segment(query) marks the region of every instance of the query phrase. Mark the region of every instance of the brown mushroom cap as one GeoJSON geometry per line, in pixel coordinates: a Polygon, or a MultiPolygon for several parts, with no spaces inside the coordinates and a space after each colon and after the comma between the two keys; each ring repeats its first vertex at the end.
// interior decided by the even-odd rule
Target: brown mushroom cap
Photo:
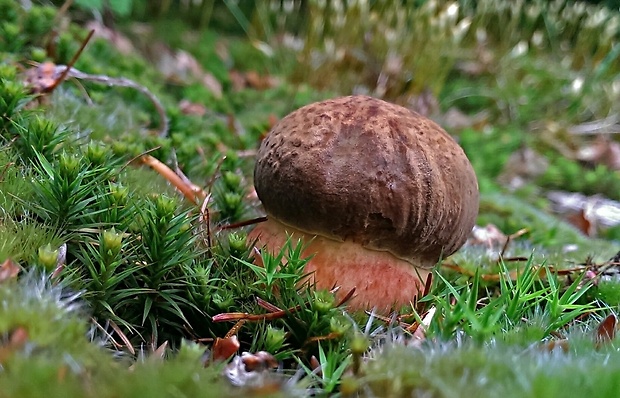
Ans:
{"type": "Polygon", "coordinates": [[[311,104],[294,111],[278,122],[261,144],[254,173],[256,191],[269,217],[306,233],[340,241],[354,242],[368,249],[389,252],[416,265],[432,267],[441,256],[450,255],[462,246],[474,225],[478,210],[479,198],[477,179],[470,163],[459,145],[436,123],[403,107],[366,96],[349,96],[311,104]]]}

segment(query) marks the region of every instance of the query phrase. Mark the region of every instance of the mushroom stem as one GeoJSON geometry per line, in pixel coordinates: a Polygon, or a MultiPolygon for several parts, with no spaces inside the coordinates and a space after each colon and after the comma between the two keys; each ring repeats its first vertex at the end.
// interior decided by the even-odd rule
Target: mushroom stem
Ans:
{"type": "Polygon", "coordinates": [[[316,289],[331,289],[335,286],[339,286],[336,296],[340,299],[355,287],[356,294],[348,303],[348,307],[353,310],[375,308],[382,313],[386,313],[401,306],[410,304],[424,289],[424,282],[431,271],[416,266],[385,251],[370,250],[356,243],[348,241],[342,242],[329,239],[319,235],[315,236],[285,225],[271,218],[266,222],[260,224],[249,234],[249,240],[257,240],[256,247],[265,248],[272,253],[276,253],[285,245],[288,235],[296,240],[300,238],[306,246],[303,255],[307,257],[313,256],[305,268],[311,283],[315,283],[316,289]]]}

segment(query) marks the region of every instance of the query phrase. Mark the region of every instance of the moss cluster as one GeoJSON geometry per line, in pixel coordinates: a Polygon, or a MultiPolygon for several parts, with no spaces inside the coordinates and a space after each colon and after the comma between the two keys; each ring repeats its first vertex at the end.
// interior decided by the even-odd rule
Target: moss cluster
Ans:
{"type": "MultiPolygon", "coordinates": [[[[225,60],[214,50],[223,40],[214,31],[169,38],[172,46],[185,46],[222,85],[221,97],[193,79],[181,83],[168,80],[140,53],[125,55],[102,37],[89,43],[74,67],[81,72],[131,80],[152,92],[162,103],[170,123],[166,134],[158,134],[162,121],[153,102],[140,91],[86,80],[77,85],[65,82],[47,95],[36,95],[24,82],[33,61],[68,64],[87,32],[51,6],[23,7],[19,1],[0,0],[0,205],[0,267],[19,267],[19,278],[0,281],[0,397],[40,395],[41,389],[63,396],[229,396],[241,394],[221,379],[222,364],[202,368],[205,347],[187,341],[210,342],[231,333],[239,338],[241,351],[270,351],[285,369],[266,384],[268,392],[351,393],[399,394],[412,391],[444,396],[465,387],[475,395],[509,389],[527,395],[557,396],[566,369],[583,372],[582,363],[593,364],[598,354],[592,345],[576,343],[557,367],[546,369],[553,382],[542,386],[539,367],[527,368],[528,363],[546,364],[549,358],[531,355],[523,346],[562,337],[582,319],[583,330],[575,332],[576,341],[596,329],[601,319],[591,315],[618,304],[615,278],[593,283],[582,274],[557,275],[553,272],[592,259],[600,264],[617,251],[613,243],[585,238],[578,231],[545,212],[546,201],[522,197],[548,188],[617,194],[618,177],[601,166],[586,172],[585,166],[559,158],[554,137],[531,134],[530,122],[567,113],[561,124],[579,123],[614,109],[612,91],[596,99],[596,89],[618,73],[606,35],[594,44],[592,37],[610,29],[590,21],[591,7],[572,19],[561,19],[580,8],[558,0],[534,13],[540,2],[525,2],[509,9],[487,0],[476,8],[460,4],[454,17],[451,1],[434,10],[432,1],[403,11],[401,4],[351,2],[343,23],[335,12],[319,30],[324,10],[319,2],[309,3],[307,37],[298,59],[291,48],[237,37],[224,38],[230,52],[225,60]],[[445,106],[457,106],[468,114],[488,110],[487,126],[467,128],[458,137],[478,173],[483,196],[479,223],[493,223],[507,234],[528,226],[530,233],[509,252],[530,258],[526,265],[485,258],[476,247],[456,254],[451,272],[439,267],[429,294],[412,308],[402,308],[402,323],[363,314],[348,314],[331,293],[300,284],[306,263],[301,244],[292,240],[279,254],[261,254],[262,267],[255,266],[245,228],[228,228],[233,224],[259,215],[251,187],[252,152],[275,118],[307,103],[351,88],[360,69],[377,81],[376,56],[390,56],[400,44],[377,36],[359,37],[361,17],[372,32],[380,32],[391,17],[403,31],[408,19],[421,21],[412,43],[419,47],[403,61],[416,75],[398,74],[382,94],[400,98],[422,94],[429,87],[445,106]],[[498,179],[513,151],[529,145],[550,158],[549,169],[520,198],[504,193],[498,179]],[[147,152],[205,189],[206,207],[185,200],[158,173],[141,164],[141,155],[147,152]],[[474,27],[490,34],[484,44],[495,56],[480,76],[467,76],[457,45],[475,46],[474,27]],[[386,341],[412,342],[416,324],[430,307],[437,311],[426,331],[427,344],[421,349],[382,350],[386,341]],[[234,88],[230,72],[245,69],[279,75],[276,84],[260,88],[234,88]],[[297,60],[303,64],[297,71],[312,70],[327,91],[288,82],[297,60]],[[567,37],[550,30],[540,44],[537,38],[544,20],[542,10],[551,11],[547,23],[563,24],[567,37]],[[445,51],[420,58],[429,50],[421,40],[429,31],[445,51]],[[512,33],[494,42],[492,19],[504,20],[512,33]],[[582,96],[564,91],[580,73],[587,73],[582,96]],[[205,109],[203,113],[187,114],[179,104],[185,99],[205,109]],[[166,361],[146,354],[167,343],[166,361]],[[506,358],[494,357],[492,345],[502,341],[506,358]],[[319,47],[318,38],[333,39],[338,48],[319,47]],[[526,375],[529,385],[499,384],[526,375]],[[523,39],[532,50],[522,55],[514,52],[523,39]],[[571,64],[559,74],[549,73],[557,64],[571,64]],[[456,31],[464,20],[473,24],[466,33],[456,31]],[[579,248],[569,256],[563,252],[568,243],[579,248]],[[575,51],[566,62],[565,45],[575,51]],[[491,367],[480,361],[490,354],[491,367]],[[586,38],[575,33],[587,29],[586,38]]],[[[268,10],[255,7],[267,41],[271,22],[286,24],[295,16],[280,2],[268,10]]],[[[582,391],[600,395],[615,383],[595,388],[586,382],[582,391]]],[[[618,374],[615,364],[604,370],[605,381],[618,374]]],[[[610,24],[618,17],[605,15],[610,24]]]]}

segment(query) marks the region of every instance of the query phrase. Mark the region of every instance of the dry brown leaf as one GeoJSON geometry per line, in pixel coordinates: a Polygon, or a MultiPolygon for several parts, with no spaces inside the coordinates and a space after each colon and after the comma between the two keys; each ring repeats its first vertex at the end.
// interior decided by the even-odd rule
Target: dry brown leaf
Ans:
{"type": "Polygon", "coordinates": [[[260,75],[257,71],[240,72],[236,70],[229,70],[229,77],[234,91],[239,91],[245,88],[252,88],[258,90],[265,90],[277,86],[281,82],[278,78],[268,75],[260,75]]]}
{"type": "Polygon", "coordinates": [[[87,30],[95,30],[94,38],[101,38],[107,41],[123,55],[128,55],[135,54],[136,50],[131,41],[125,36],[119,32],[108,27],[98,20],[94,20],[87,22],[85,26],[87,30]]]}
{"type": "Polygon", "coordinates": [[[498,227],[493,224],[487,224],[486,226],[482,227],[476,225],[473,229],[467,242],[468,245],[483,245],[489,248],[500,248],[504,246],[508,239],[508,238],[498,227]]]}
{"type": "Polygon", "coordinates": [[[186,99],[184,99],[179,102],[179,108],[183,114],[187,115],[202,116],[206,115],[207,109],[203,104],[192,102],[186,99]]]}
{"type": "Polygon", "coordinates": [[[579,193],[558,191],[550,191],[547,195],[553,211],[565,217],[582,212],[583,210],[585,219],[597,226],[612,227],[620,224],[620,202],[605,198],[599,195],[587,196],[579,193]]]}
{"type": "Polygon", "coordinates": [[[7,258],[0,266],[0,283],[1,283],[7,280],[11,280],[17,277],[18,273],[21,271],[21,267],[11,259],[7,258]]]}
{"type": "Polygon", "coordinates": [[[275,357],[271,354],[265,351],[260,351],[254,354],[247,352],[242,353],[241,360],[245,366],[245,370],[248,372],[257,371],[263,371],[272,368],[278,367],[278,362],[275,357]]]}
{"type": "Polygon", "coordinates": [[[246,80],[242,73],[238,71],[234,70],[230,70],[229,73],[229,78],[231,82],[233,90],[234,91],[239,91],[245,88],[246,86],[246,80]]]}
{"type": "Polygon", "coordinates": [[[129,339],[116,324],[114,321],[110,320],[109,323],[112,328],[123,342],[124,343],[126,347],[132,355],[135,355],[135,350],[129,339]]]}
{"type": "Polygon", "coordinates": [[[60,75],[60,71],[57,69],[55,64],[51,62],[45,62],[28,69],[24,73],[24,83],[34,94],[46,92],[56,85],[57,80],[60,75]]]}
{"type": "Polygon", "coordinates": [[[545,343],[541,346],[542,350],[545,351],[551,352],[557,350],[555,349],[559,349],[561,350],[565,353],[567,353],[569,348],[569,341],[566,339],[562,339],[558,340],[551,340],[545,343]]]}
{"type": "Polygon", "coordinates": [[[240,347],[240,344],[238,340],[236,335],[225,338],[216,338],[211,351],[212,352],[211,357],[211,361],[225,361],[232,357],[236,353],[240,347]]]}
{"type": "Polygon", "coordinates": [[[201,81],[204,87],[205,87],[218,99],[222,98],[223,92],[222,84],[217,80],[215,76],[208,72],[204,72],[202,76],[201,81]]]}
{"type": "Polygon", "coordinates": [[[152,358],[156,360],[163,360],[165,357],[166,350],[168,346],[168,341],[165,341],[158,347],[154,350],[152,354],[149,358],[152,358]]]}
{"type": "Polygon", "coordinates": [[[5,344],[0,345],[0,366],[8,359],[12,356],[14,352],[22,348],[26,343],[28,341],[29,335],[28,331],[23,327],[18,327],[11,332],[8,342],[5,344]]]}
{"type": "Polygon", "coordinates": [[[596,332],[595,338],[596,346],[598,347],[611,341],[615,338],[616,333],[617,321],[617,317],[612,313],[605,318],[599,325],[596,332]]]}
{"type": "Polygon", "coordinates": [[[594,221],[584,209],[581,209],[578,213],[572,214],[567,217],[567,221],[575,227],[586,236],[593,237],[595,236],[597,231],[596,224],[594,221]]]}
{"type": "Polygon", "coordinates": [[[612,140],[608,136],[599,135],[592,143],[583,147],[578,151],[576,156],[578,160],[589,162],[595,165],[603,164],[612,170],[620,170],[620,143],[612,140]]]}
{"type": "Polygon", "coordinates": [[[524,147],[512,153],[510,157],[506,163],[502,172],[498,178],[499,182],[510,189],[518,189],[525,185],[544,173],[548,167],[548,162],[546,158],[528,147],[524,147]]]}

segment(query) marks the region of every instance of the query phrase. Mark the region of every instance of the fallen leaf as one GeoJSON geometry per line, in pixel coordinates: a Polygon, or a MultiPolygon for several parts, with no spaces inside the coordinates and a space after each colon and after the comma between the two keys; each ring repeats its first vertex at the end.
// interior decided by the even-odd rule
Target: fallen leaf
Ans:
{"type": "Polygon", "coordinates": [[[110,320],[109,319],[109,323],[112,328],[117,334],[119,337],[125,344],[127,348],[132,355],[135,355],[135,350],[129,339],[116,324],[114,321],[110,320]]]}
{"type": "Polygon", "coordinates": [[[552,191],[547,194],[547,199],[551,202],[551,210],[566,217],[583,211],[586,218],[594,224],[609,227],[620,225],[620,202],[608,199],[600,195],[588,196],[578,193],[558,191],[552,191]]]}
{"type": "Polygon", "coordinates": [[[617,318],[613,313],[605,318],[600,324],[597,329],[595,337],[596,345],[598,347],[613,340],[616,334],[617,318]]]}
{"type": "Polygon", "coordinates": [[[620,170],[620,143],[616,142],[605,136],[599,135],[592,143],[581,148],[576,155],[577,159],[591,163],[598,166],[599,164],[607,166],[610,170],[620,170]]]}
{"type": "Polygon", "coordinates": [[[493,224],[487,224],[486,226],[482,227],[476,225],[473,229],[467,242],[468,245],[482,245],[486,246],[490,249],[495,248],[500,248],[504,246],[508,238],[498,227],[493,224]]]}
{"type": "Polygon", "coordinates": [[[223,90],[222,85],[215,77],[215,76],[208,72],[204,72],[201,81],[203,85],[218,99],[222,98],[223,90]]]}
{"type": "Polygon", "coordinates": [[[285,380],[276,373],[270,370],[279,365],[272,355],[266,352],[259,352],[255,354],[245,352],[240,356],[235,356],[225,368],[223,374],[226,379],[233,385],[244,389],[238,396],[261,396],[265,395],[270,396],[282,390],[283,382],[285,380]]]}
{"type": "Polygon", "coordinates": [[[202,116],[206,115],[207,109],[203,104],[192,102],[186,99],[179,102],[179,108],[183,114],[187,115],[202,116]]]}
{"type": "Polygon", "coordinates": [[[593,218],[589,217],[589,214],[583,209],[582,209],[575,214],[572,214],[567,217],[567,221],[575,227],[586,236],[591,237],[595,237],[597,229],[593,218]]]}
{"type": "Polygon", "coordinates": [[[240,344],[236,335],[226,338],[216,338],[211,351],[211,361],[225,361],[232,357],[236,353],[240,347],[240,344]]]}
{"type": "Polygon", "coordinates": [[[233,91],[239,91],[245,88],[246,86],[246,80],[242,73],[238,71],[234,70],[230,70],[229,73],[229,81],[230,79],[232,85],[233,91]]]}
{"type": "Polygon", "coordinates": [[[561,350],[565,353],[567,353],[569,348],[569,341],[566,339],[561,339],[559,340],[552,340],[547,342],[542,345],[542,350],[550,352],[557,350],[555,349],[559,349],[561,350]]]}
{"type": "Polygon", "coordinates": [[[128,55],[135,54],[137,51],[129,39],[118,31],[112,29],[104,25],[101,21],[95,20],[88,21],[85,26],[87,30],[95,30],[94,38],[101,38],[107,41],[123,55],[128,55]]]}
{"type": "Polygon", "coordinates": [[[50,62],[45,62],[24,71],[24,84],[29,87],[32,93],[42,93],[46,92],[56,85],[60,74],[54,63],[50,62]]]}
{"type": "Polygon", "coordinates": [[[22,348],[26,343],[28,341],[29,335],[28,331],[23,327],[18,327],[11,332],[7,343],[0,345],[0,365],[4,364],[14,353],[16,351],[22,348]]]}
{"type": "Polygon", "coordinates": [[[16,278],[21,269],[18,264],[8,257],[0,266],[0,283],[9,280],[16,278]]]}
{"type": "Polygon", "coordinates": [[[265,90],[277,86],[281,81],[277,78],[269,75],[260,75],[257,71],[240,72],[232,69],[229,73],[229,78],[232,84],[234,91],[239,91],[245,88],[252,88],[258,90],[265,90]]]}
{"type": "Polygon", "coordinates": [[[168,346],[168,341],[164,341],[158,348],[154,350],[152,355],[149,357],[158,360],[163,360],[165,357],[166,350],[168,346]]]}
{"type": "Polygon", "coordinates": [[[242,353],[241,359],[244,365],[247,372],[258,371],[263,371],[272,368],[278,367],[278,362],[275,357],[271,354],[265,351],[260,351],[254,354],[247,352],[242,353]]]}
{"type": "Polygon", "coordinates": [[[524,147],[512,153],[505,165],[501,174],[499,175],[498,180],[501,184],[512,190],[520,188],[544,173],[548,167],[548,162],[546,158],[528,147],[524,147]]]}

